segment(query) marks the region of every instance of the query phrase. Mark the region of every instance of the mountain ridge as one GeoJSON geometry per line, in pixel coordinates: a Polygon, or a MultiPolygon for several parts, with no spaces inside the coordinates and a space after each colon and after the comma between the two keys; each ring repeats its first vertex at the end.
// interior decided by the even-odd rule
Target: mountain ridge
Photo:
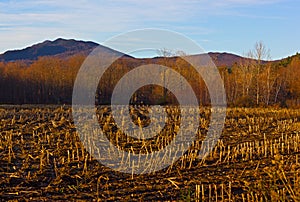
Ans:
{"type": "MultiPolygon", "coordinates": [[[[9,50],[0,55],[0,62],[9,62],[21,60],[26,61],[32,61],[36,60],[40,57],[49,56],[55,56],[65,58],[76,54],[80,54],[87,55],[93,50],[98,47],[100,51],[108,52],[109,51],[113,51],[119,53],[119,52],[114,50],[110,48],[91,41],[85,41],[79,40],[58,38],[52,41],[50,39],[27,47],[23,49],[13,50],[9,50]]],[[[248,59],[246,58],[232,53],[224,52],[208,52],[209,55],[217,66],[225,66],[230,67],[244,59],[248,59]]],[[[204,54],[197,54],[193,56],[200,56],[204,54]]],[[[281,60],[275,60],[271,62],[277,62],[281,60]]],[[[262,62],[267,62],[266,60],[262,62]]],[[[132,56],[128,56],[132,58],[132,56]]]]}
{"type": "Polygon", "coordinates": [[[96,43],[89,41],[83,41],[72,39],[68,39],[58,38],[52,41],[48,40],[44,41],[25,48],[23,49],[13,50],[9,50],[0,55],[0,61],[8,62],[22,60],[36,60],[40,57],[47,56],[59,56],[66,57],[74,54],[81,53],[85,54],[91,51],[96,47],[100,45],[96,43]]]}

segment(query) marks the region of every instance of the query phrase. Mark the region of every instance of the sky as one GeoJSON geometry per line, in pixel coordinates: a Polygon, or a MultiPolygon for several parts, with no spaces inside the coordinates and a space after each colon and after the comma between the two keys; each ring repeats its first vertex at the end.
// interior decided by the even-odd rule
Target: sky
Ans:
{"type": "Polygon", "coordinates": [[[106,0],[65,0],[61,1],[47,0],[0,0],[0,53],[10,50],[21,49],[46,40],[54,40],[58,38],[75,39],[102,43],[113,36],[136,29],[151,28],[165,29],[180,33],[194,41],[207,52],[228,52],[244,56],[253,49],[256,42],[262,41],[270,51],[271,59],[280,59],[300,52],[300,28],[299,24],[300,14],[300,0],[294,0],[106,0]]]}

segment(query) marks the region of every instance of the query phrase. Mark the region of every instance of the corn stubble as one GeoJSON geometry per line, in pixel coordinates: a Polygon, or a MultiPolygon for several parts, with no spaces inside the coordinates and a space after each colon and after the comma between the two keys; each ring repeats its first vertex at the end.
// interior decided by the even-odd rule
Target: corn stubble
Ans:
{"type": "MultiPolygon", "coordinates": [[[[194,201],[300,201],[300,195],[300,133],[300,111],[289,109],[236,108],[227,110],[227,116],[221,137],[211,153],[202,160],[196,157],[209,126],[210,108],[202,108],[199,120],[199,128],[197,132],[197,139],[183,156],[173,164],[163,170],[154,173],[138,175],[133,174],[126,174],[112,170],[102,165],[87,152],[79,138],[71,116],[71,108],[66,106],[62,107],[49,106],[39,107],[11,107],[7,106],[0,108],[0,163],[0,199],[5,200],[84,200],[102,201],[107,200],[162,200],[171,201],[175,200],[194,201]]],[[[158,151],[170,143],[180,128],[180,114],[178,108],[170,106],[166,107],[168,117],[165,127],[154,137],[146,140],[133,138],[123,133],[119,129],[127,124],[117,127],[112,118],[109,107],[103,106],[98,108],[97,113],[99,124],[105,133],[106,137],[117,147],[130,153],[151,155],[152,151],[158,151]]],[[[143,107],[130,109],[132,119],[135,124],[141,127],[150,124],[147,114],[151,109],[143,107]]],[[[130,156],[123,157],[125,164],[130,162],[130,156]]],[[[162,161],[170,157],[167,152],[162,161]]],[[[180,152],[180,146],[172,152],[180,152]]],[[[188,116],[188,110],[182,112],[188,116]]],[[[157,123],[166,120],[160,119],[157,123]]],[[[139,166],[137,161],[134,166],[139,166]]]]}

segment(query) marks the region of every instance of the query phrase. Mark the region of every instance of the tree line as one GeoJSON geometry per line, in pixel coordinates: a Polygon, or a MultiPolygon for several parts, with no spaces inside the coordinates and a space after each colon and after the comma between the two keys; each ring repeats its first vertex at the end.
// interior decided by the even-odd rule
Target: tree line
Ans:
{"type": "MultiPolygon", "coordinates": [[[[247,58],[235,63],[233,66],[222,66],[218,67],[221,76],[223,80],[227,98],[227,102],[229,106],[243,106],[247,107],[264,106],[270,106],[293,107],[300,105],[300,55],[298,54],[279,61],[268,61],[269,52],[261,42],[256,44],[254,49],[248,53],[247,58]]],[[[0,104],[71,104],[72,98],[73,85],[78,71],[86,56],[78,54],[68,58],[50,57],[41,57],[37,60],[32,62],[24,61],[6,62],[8,63],[0,62],[0,104]]],[[[210,102],[209,93],[201,76],[196,73],[195,69],[182,58],[173,56],[175,57],[163,57],[150,59],[120,58],[109,67],[99,82],[99,87],[95,96],[95,100],[96,104],[108,104],[114,87],[122,76],[134,68],[144,64],[158,64],[170,67],[181,74],[191,85],[201,105],[209,105],[210,102]]],[[[139,89],[132,97],[132,103],[142,102],[147,104],[165,104],[176,103],[176,97],[168,90],[156,85],[150,85],[139,89]]],[[[162,72],[162,76],[166,82],[172,82],[168,80],[168,72],[162,72]]],[[[181,81],[177,81],[178,88],[182,88],[181,81]]],[[[184,93],[186,89],[180,89],[180,92],[184,93]]]]}

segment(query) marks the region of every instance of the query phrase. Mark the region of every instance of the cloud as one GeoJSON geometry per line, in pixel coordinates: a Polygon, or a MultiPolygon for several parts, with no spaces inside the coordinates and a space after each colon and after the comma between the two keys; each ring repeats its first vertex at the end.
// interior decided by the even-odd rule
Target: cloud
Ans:
{"type": "Polygon", "coordinates": [[[225,7],[233,7],[250,6],[258,5],[273,4],[278,3],[284,1],[282,0],[223,0],[225,1],[219,0],[215,0],[217,1],[212,1],[212,5],[216,6],[225,7]]]}
{"type": "Polygon", "coordinates": [[[253,16],[246,13],[239,13],[235,8],[267,4],[274,4],[281,0],[217,0],[213,1],[209,0],[167,0],[163,1],[159,0],[112,0],[108,1],[104,0],[79,0],[75,1],[67,0],[62,1],[48,0],[11,0],[0,2],[0,42],[2,51],[9,48],[15,47],[16,43],[12,42],[10,46],[8,41],[12,41],[13,36],[22,46],[22,40],[32,42],[35,37],[35,42],[42,38],[49,38],[58,35],[68,34],[68,36],[73,36],[85,38],[97,38],[100,42],[110,35],[133,29],[137,29],[145,27],[153,27],[171,29],[192,35],[195,34],[208,34],[214,31],[213,29],[208,27],[206,23],[212,17],[219,15],[231,15],[247,17],[253,16]]]}

